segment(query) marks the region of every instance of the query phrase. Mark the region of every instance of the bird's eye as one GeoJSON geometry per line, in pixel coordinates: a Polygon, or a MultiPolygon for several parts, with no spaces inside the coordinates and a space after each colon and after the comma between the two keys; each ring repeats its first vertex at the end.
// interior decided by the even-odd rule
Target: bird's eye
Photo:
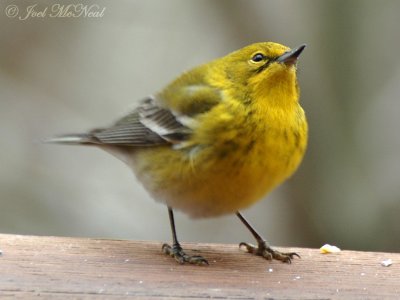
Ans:
{"type": "Polygon", "coordinates": [[[251,60],[254,62],[259,62],[265,59],[265,56],[261,53],[256,53],[252,58],[251,60]]]}

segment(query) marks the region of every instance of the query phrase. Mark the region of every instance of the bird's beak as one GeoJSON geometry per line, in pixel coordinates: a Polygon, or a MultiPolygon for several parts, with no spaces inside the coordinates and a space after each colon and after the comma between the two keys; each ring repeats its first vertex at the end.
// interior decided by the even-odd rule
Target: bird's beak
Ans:
{"type": "Polygon", "coordinates": [[[294,65],[297,61],[298,58],[307,45],[304,44],[292,50],[286,52],[280,56],[276,59],[277,62],[286,64],[287,65],[294,65]]]}

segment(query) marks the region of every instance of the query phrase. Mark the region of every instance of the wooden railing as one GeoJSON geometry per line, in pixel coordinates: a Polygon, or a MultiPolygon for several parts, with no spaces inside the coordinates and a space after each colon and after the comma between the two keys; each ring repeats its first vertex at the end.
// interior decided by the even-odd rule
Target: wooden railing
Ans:
{"type": "Polygon", "coordinates": [[[276,261],[271,262],[239,250],[237,245],[207,244],[182,244],[189,251],[197,249],[196,253],[205,256],[211,264],[207,266],[179,265],[171,258],[161,253],[161,242],[51,237],[25,236],[0,234],[0,299],[19,297],[30,299],[34,297],[64,299],[122,299],[134,297],[145,299],[348,299],[400,299],[400,254],[388,253],[345,251],[335,254],[320,254],[318,249],[296,248],[279,248],[284,251],[296,251],[301,255],[302,259],[294,259],[293,264],[286,264],[276,261]],[[392,259],[393,265],[386,267],[381,265],[381,261],[392,259]]]}

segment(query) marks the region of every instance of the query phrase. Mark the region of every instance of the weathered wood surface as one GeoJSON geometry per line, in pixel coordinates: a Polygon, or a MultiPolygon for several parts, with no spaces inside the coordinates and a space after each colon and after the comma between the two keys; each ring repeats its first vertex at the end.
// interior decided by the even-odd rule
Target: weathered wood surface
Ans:
{"type": "Polygon", "coordinates": [[[196,253],[204,256],[210,261],[210,266],[179,265],[172,259],[162,254],[160,242],[113,240],[7,235],[0,235],[0,299],[19,297],[28,298],[39,296],[43,299],[49,298],[64,299],[124,299],[133,297],[143,299],[201,299],[206,298],[229,299],[400,299],[400,254],[346,251],[336,254],[321,255],[317,249],[293,248],[282,249],[286,251],[295,251],[301,254],[302,259],[295,259],[291,265],[278,262],[269,262],[239,250],[237,245],[203,244],[182,244],[188,250],[197,249],[196,253]],[[382,266],[381,261],[390,258],[394,263],[389,267],[382,266]]]}

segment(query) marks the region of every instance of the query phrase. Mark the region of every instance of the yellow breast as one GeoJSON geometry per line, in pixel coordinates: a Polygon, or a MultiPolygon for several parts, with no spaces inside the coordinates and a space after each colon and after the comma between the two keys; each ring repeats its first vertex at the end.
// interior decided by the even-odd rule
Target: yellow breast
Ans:
{"type": "Polygon", "coordinates": [[[182,149],[175,149],[168,147],[153,149],[144,149],[137,151],[132,166],[148,191],[158,200],[183,211],[194,217],[207,217],[231,213],[244,208],[259,200],[273,188],[279,184],[294,172],[301,161],[306,147],[307,137],[307,125],[303,111],[298,104],[291,112],[280,113],[276,111],[269,113],[264,112],[261,121],[259,113],[247,111],[230,103],[233,107],[220,106],[222,108],[213,110],[218,121],[213,124],[204,124],[200,122],[209,122],[213,121],[213,116],[207,115],[204,120],[200,120],[199,128],[191,139],[193,146],[182,149]]]}

